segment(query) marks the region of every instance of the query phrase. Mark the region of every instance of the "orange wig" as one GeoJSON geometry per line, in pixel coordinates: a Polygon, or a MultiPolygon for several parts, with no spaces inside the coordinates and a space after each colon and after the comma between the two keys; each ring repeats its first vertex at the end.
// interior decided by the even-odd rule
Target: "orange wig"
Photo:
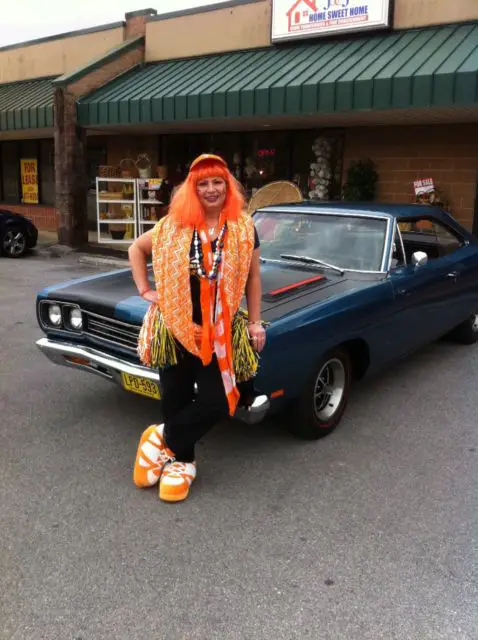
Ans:
{"type": "Polygon", "coordinates": [[[224,180],[226,184],[226,197],[223,211],[227,220],[237,221],[245,206],[245,201],[241,186],[231,173],[222,159],[217,156],[204,155],[196,159],[192,164],[185,182],[178,188],[173,197],[169,209],[169,213],[179,227],[199,227],[204,219],[204,211],[199,199],[197,191],[197,186],[199,182],[207,178],[218,177],[224,180]]]}

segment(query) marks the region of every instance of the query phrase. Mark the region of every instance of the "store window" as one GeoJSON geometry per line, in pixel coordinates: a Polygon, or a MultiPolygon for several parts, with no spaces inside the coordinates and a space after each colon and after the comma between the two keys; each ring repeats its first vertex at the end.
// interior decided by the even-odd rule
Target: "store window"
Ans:
{"type": "Polygon", "coordinates": [[[269,132],[245,133],[243,141],[243,153],[244,157],[243,164],[242,180],[248,199],[260,188],[273,181],[290,179],[290,160],[291,134],[287,132],[269,132]]]}
{"type": "Polygon", "coordinates": [[[212,150],[212,142],[210,134],[202,134],[198,135],[168,135],[163,137],[162,144],[162,164],[166,166],[168,171],[168,178],[173,188],[184,182],[187,175],[189,167],[193,160],[199,155],[203,153],[210,153],[212,150]]]}
{"type": "Polygon", "coordinates": [[[341,193],[343,139],[342,132],[310,130],[286,131],[274,131],[269,130],[257,132],[218,133],[197,135],[168,135],[162,137],[162,161],[167,168],[173,186],[180,184],[186,177],[190,164],[195,157],[202,153],[215,153],[223,157],[234,174],[244,187],[247,199],[251,198],[258,189],[273,181],[292,180],[299,186],[304,198],[321,198],[321,181],[326,180],[326,194],[322,199],[340,199],[341,193]],[[321,145],[328,150],[326,161],[318,156],[321,145]]]}
{"type": "Polygon", "coordinates": [[[17,204],[21,203],[20,196],[21,189],[20,176],[19,148],[17,142],[4,142],[0,144],[1,156],[1,165],[2,173],[1,177],[2,187],[2,198],[4,203],[9,204],[17,204]]]}
{"type": "Polygon", "coordinates": [[[241,181],[242,177],[242,144],[240,135],[237,133],[216,133],[211,135],[211,152],[224,158],[228,165],[231,171],[235,176],[237,180],[241,181]]]}
{"type": "Polygon", "coordinates": [[[54,156],[54,144],[52,140],[41,140],[39,144],[39,171],[40,193],[40,200],[41,204],[49,206],[55,206],[55,179],[54,156]]]}
{"type": "Polygon", "coordinates": [[[96,192],[96,179],[100,174],[99,167],[107,164],[107,153],[106,146],[102,145],[97,146],[88,146],[87,151],[87,164],[88,186],[90,191],[96,192]]]}
{"type": "Polygon", "coordinates": [[[41,204],[51,206],[55,206],[54,144],[52,140],[26,140],[0,143],[0,200],[6,204],[41,204]]]}
{"type": "Polygon", "coordinates": [[[321,185],[325,187],[327,199],[336,200],[341,198],[342,163],[343,151],[343,134],[334,131],[303,130],[294,132],[292,143],[292,173],[291,178],[299,187],[305,199],[317,197],[320,192],[321,185]]]}

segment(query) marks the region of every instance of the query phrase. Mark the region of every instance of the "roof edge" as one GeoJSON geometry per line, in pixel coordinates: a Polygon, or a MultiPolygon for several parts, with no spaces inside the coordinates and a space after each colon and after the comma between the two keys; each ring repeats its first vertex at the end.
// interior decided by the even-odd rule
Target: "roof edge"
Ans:
{"type": "Polygon", "coordinates": [[[125,13],[125,17],[126,21],[138,17],[149,17],[147,16],[153,17],[157,15],[157,10],[153,8],[145,8],[147,9],[133,11],[125,13]]]}
{"type": "Polygon", "coordinates": [[[93,60],[86,65],[74,71],[59,77],[52,81],[52,85],[55,87],[59,87],[67,85],[77,81],[96,70],[102,66],[119,58],[126,53],[145,43],[145,36],[138,36],[122,43],[116,47],[110,50],[101,56],[93,60]]]}
{"type": "Polygon", "coordinates": [[[0,52],[35,45],[66,38],[80,36],[98,32],[119,28],[123,28],[127,25],[125,21],[120,21],[118,22],[110,23],[106,24],[74,31],[66,32],[27,41],[6,45],[0,48],[0,52]]]}
{"type": "Polygon", "coordinates": [[[212,5],[201,6],[193,8],[169,12],[147,18],[148,22],[160,21],[203,13],[206,13],[222,9],[234,8],[234,7],[243,5],[252,4],[260,2],[264,2],[264,0],[225,0],[212,5]]]}
{"type": "Polygon", "coordinates": [[[53,82],[59,76],[55,75],[47,75],[49,76],[34,77],[21,80],[10,81],[8,82],[0,83],[0,88],[7,86],[20,85],[33,82],[49,81],[53,82]]]}

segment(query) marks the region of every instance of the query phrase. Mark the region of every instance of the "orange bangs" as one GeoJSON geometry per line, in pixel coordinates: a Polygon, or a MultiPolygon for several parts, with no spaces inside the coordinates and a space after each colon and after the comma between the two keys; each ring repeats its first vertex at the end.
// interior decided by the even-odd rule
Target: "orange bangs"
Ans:
{"type": "Polygon", "coordinates": [[[186,180],[176,191],[172,199],[169,209],[169,213],[179,227],[198,227],[203,220],[204,212],[197,193],[197,183],[207,178],[218,177],[226,181],[226,197],[224,205],[224,211],[227,220],[237,221],[245,206],[245,201],[241,186],[227,168],[217,160],[209,159],[201,162],[191,169],[186,180]]]}

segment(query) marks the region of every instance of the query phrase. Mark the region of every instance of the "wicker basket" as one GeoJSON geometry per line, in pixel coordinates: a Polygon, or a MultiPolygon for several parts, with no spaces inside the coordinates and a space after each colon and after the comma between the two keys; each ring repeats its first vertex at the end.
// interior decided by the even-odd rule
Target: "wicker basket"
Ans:
{"type": "Polygon", "coordinates": [[[106,165],[102,165],[98,167],[99,178],[120,178],[120,169],[118,166],[106,165]]]}
{"type": "Polygon", "coordinates": [[[304,199],[300,190],[294,183],[287,181],[277,181],[268,184],[258,190],[251,198],[248,205],[248,212],[251,216],[257,209],[267,206],[300,202],[304,199]]]}
{"type": "Polygon", "coordinates": [[[102,200],[120,200],[124,199],[124,197],[122,191],[100,191],[99,194],[99,198],[102,200]]]}
{"type": "Polygon", "coordinates": [[[121,173],[121,176],[124,176],[124,173],[128,173],[131,178],[139,178],[139,173],[135,161],[130,158],[125,158],[120,161],[119,165],[121,173]]]}

